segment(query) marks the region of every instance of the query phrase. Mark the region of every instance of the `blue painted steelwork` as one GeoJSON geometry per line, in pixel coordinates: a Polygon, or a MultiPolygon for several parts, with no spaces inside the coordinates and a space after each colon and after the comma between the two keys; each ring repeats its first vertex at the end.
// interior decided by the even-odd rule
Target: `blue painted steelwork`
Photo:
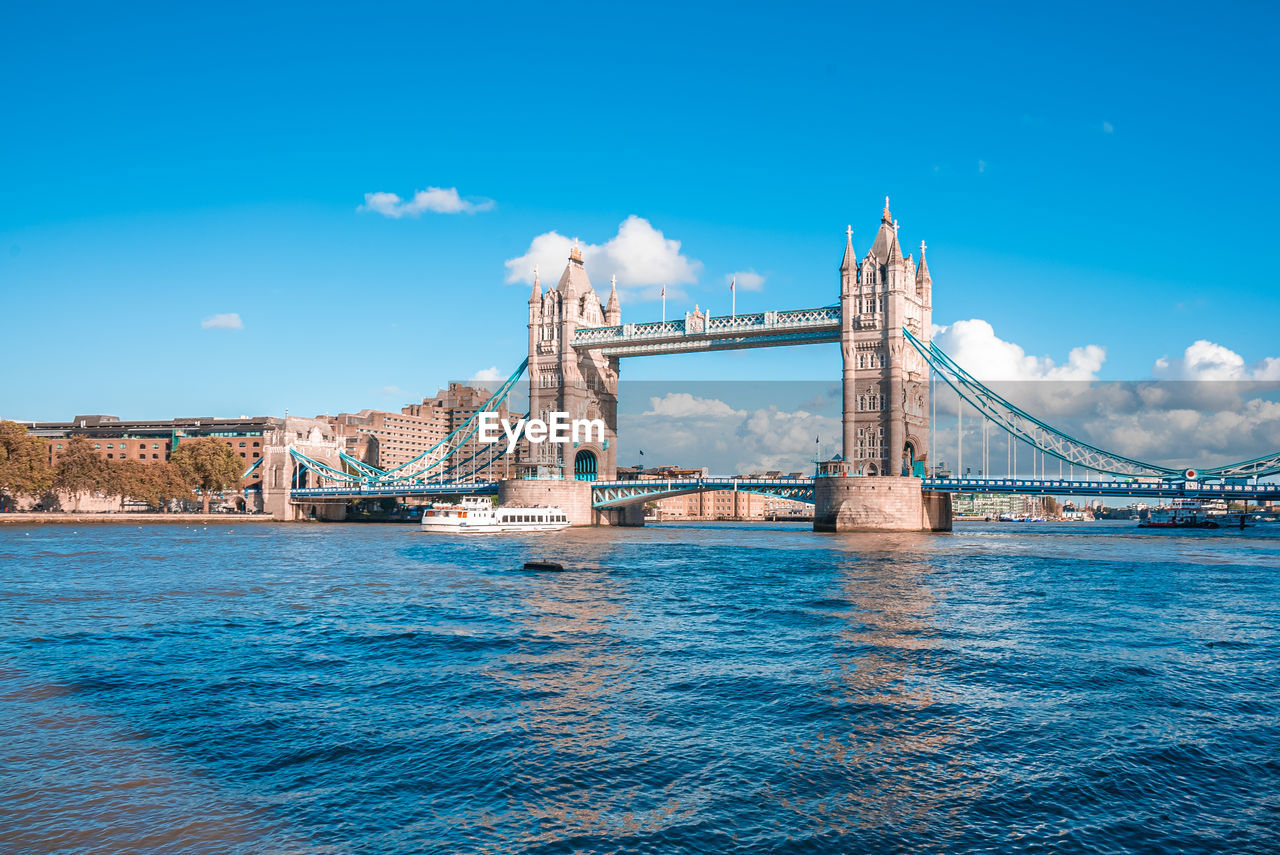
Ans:
{"type": "MultiPolygon", "coordinates": [[[[1015,437],[1060,460],[1098,472],[1126,477],[1151,477],[1175,481],[1184,477],[1185,469],[1150,464],[1106,451],[1070,436],[1022,410],[975,379],[932,342],[926,345],[905,328],[904,335],[931,367],[966,401],[983,415],[1015,437]]],[[[1198,478],[1205,479],[1244,477],[1259,477],[1280,473],[1280,452],[1243,462],[1196,470],[1198,478]]]]}
{"type": "Polygon", "coordinates": [[[394,480],[418,479],[450,458],[457,449],[465,445],[478,430],[480,413],[488,411],[505,400],[515,384],[524,373],[528,365],[527,357],[520,365],[483,405],[461,425],[438,443],[409,461],[385,471],[378,479],[383,480],[396,476],[394,480]],[[439,458],[416,470],[412,468],[429,459],[437,450],[444,449],[439,458]]]}
{"type": "Polygon", "coordinates": [[[529,360],[525,359],[484,404],[461,425],[425,452],[404,463],[385,471],[340,451],[339,459],[353,471],[340,471],[303,454],[293,447],[289,447],[290,456],[302,468],[312,472],[323,480],[343,485],[396,484],[411,485],[424,483],[428,480],[445,481],[451,473],[487,455],[488,459],[479,468],[494,460],[500,451],[501,443],[488,444],[464,460],[455,459],[455,455],[478,431],[480,413],[489,411],[503,403],[527,368],[529,360]]]}
{"type": "Polygon", "coordinates": [[[253,464],[249,466],[241,476],[241,480],[248,478],[261,464],[264,458],[259,457],[253,464]]]}
{"type": "Polygon", "coordinates": [[[1192,481],[1115,481],[1000,479],[959,479],[923,478],[923,490],[930,491],[977,493],[1007,493],[1022,494],[1145,497],[1155,499],[1190,498],[1266,501],[1280,499],[1280,484],[1267,482],[1246,484],[1208,483],[1192,481]]]}
{"type": "Polygon", "coordinates": [[[291,492],[291,500],[343,500],[397,497],[496,494],[498,489],[497,482],[442,482],[438,483],[363,484],[344,486],[296,489],[291,492]]]}
{"type": "Polygon", "coordinates": [[[578,329],[571,343],[576,350],[601,349],[606,356],[640,356],[775,346],[840,342],[841,308],[837,305],[810,309],[774,311],[723,317],[687,316],[683,320],[578,329]]]}
{"type": "Polygon", "coordinates": [[[697,492],[716,490],[755,493],[814,504],[813,478],[746,479],[742,478],[698,478],[693,479],[659,479],[651,480],[599,481],[593,483],[593,507],[600,509],[613,508],[697,492]]]}

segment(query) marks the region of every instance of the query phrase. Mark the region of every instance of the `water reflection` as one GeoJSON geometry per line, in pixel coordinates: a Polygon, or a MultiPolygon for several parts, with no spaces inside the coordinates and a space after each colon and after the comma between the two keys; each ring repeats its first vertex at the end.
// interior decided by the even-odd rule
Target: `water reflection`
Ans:
{"type": "Polygon", "coordinates": [[[513,648],[485,670],[485,676],[499,684],[514,701],[508,725],[516,737],[511,784],[516,799],[505,814],[483,816],[482,825],[513,829],[518,839],[509,841],[513,848],[585,837],[605,838],[635,834],[666,822],[681,811],[675,799],[655,803],[639,781],[628,783],[619,759],[627,755],[628,717],[625,705],[619,703],[636,683],[639,650],[622,638],[614,623],[628,612],[630,591],[624,575],[614,572],[620,562],[606,531],[571,532],[557,546],[556,559],[566,565],[566,573],[526,573],[512,590],[513,648]]]}
{"type": "Polygon", "coordinates": [[[793,812],[805,833],[821,837],[871,831],[922,834],[936,840],[949,834],[952,823],[983,790],[982,778],[966,760],[963,741],[969,726],[956,697],[946,688],[947,646],[936,612],[938,594],[929,557],[938,540],[926,535],[846,534],[833,539],[833,556],[839,575],[831,612],[843,622],[833,637],[822,700],[831,706],[822,726],[792,750],[790,764],[796,776],[796,792],[789,798],[779,792],[779,805],[793,812]]]}

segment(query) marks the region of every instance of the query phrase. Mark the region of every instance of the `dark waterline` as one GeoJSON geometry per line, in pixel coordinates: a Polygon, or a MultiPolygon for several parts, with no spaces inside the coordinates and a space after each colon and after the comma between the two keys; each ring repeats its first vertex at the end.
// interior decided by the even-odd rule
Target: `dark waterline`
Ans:
{"type": "Polygon", "coordinates": [[[1275,851],[1280,829],[1280,526],[1239,532],[1140,532],[1131,525],[964,524],[954,535],[814,535],[802,526],[716,525],[463,539],[419,534],[404,526],[10,527],[0,529],[0,733],[0,851],[380,852],[1275,851]],[[534,573],[518,569],[530,557],[562,562],[566,573],[534,573]]]}

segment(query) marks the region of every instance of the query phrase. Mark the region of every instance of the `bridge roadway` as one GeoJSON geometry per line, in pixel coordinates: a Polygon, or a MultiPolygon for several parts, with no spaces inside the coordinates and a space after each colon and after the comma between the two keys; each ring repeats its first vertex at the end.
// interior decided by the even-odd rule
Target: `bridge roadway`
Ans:
{"type": "MultiPolygon", "coordinates": [[[[1004,479],[928,478],[922,480],[922,490],[943,492],[1134,497],[1156,500],[1187,498],[1268,501],[1280,501],[1280,483],[1225,484],[1184,481],[1164,482],[1004,479]]],[[[720,490],[750,492],[810,503],[814,501],[814,478],[696,478],[610,481],[592,482],[594,507],[604,509],[701,491],[720,490]]],[[[498,482],[449,482],[367,485],[296,489],[291,492],[292,501],[346,501],[356,499],[449,496],[465,494],[497,494],[498,482]]]]}
{"type": "Polygon", "coordinates": [[[1039,495],[1067,495],[1137,497],[1155,499],[1191,498],[1264,501],[1269,500],[1280,500],[1280,483],[1258,483],[1244,484],[1204,483],[1192,481],[1152,482],[1126,481],[1099,481],[1052,479],[1042,480],[1021,479],[925,478],[923,482],[923,489],[931,491],[973,493],[1009,493],[1039,495]]]}

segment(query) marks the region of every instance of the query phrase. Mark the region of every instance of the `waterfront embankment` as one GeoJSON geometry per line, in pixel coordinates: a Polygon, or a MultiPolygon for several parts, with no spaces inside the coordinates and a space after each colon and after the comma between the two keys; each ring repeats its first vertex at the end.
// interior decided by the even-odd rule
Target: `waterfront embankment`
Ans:
{"type": "Polygon", "coordinates": [[[195,523],[212,524],[261,523],[280,521],[266,514],[144,513],[114,512],[110,513],[40,512],[11,512],[0,514],[0,525],[67,524],[187,524],[195,523]]]}

